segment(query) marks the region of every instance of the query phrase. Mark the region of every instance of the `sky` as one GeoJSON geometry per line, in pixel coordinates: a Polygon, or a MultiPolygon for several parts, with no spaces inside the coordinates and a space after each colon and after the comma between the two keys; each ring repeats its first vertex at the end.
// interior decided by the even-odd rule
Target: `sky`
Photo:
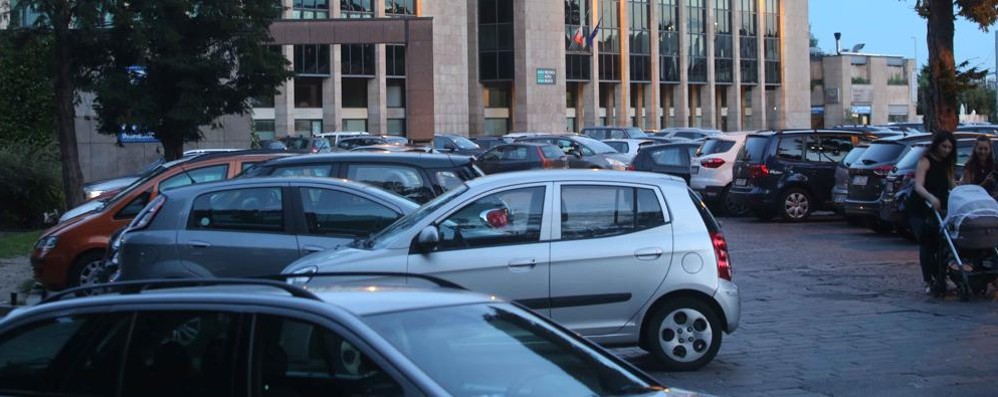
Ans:
{"type": "MultiPolygon", "coordinates": [[[[866,44],[861,52],[890,55],[900,55],[910,58],[914,58],[917,44],[917,59],[920,65],[925,65],[928,56],[926,44],[926,22],[912,10],[916,0],[809,0],[811,32],[819,41],[819,45],[826,53],[834,52],[835,46],[834,32],[842,32],[842,50],[848,50],[860,43],[866,44]]],[[[980,30],[977,25],[959,17],[956,22],[956,31],[954,41],[954,50],[957,63],[968,60],[972,66],[979,66],[995,72],[995,33],[996,25],[987,33],[980,30]]],[[[808,1],[804,0],[783,0],[788,1],[808,1]]]]}

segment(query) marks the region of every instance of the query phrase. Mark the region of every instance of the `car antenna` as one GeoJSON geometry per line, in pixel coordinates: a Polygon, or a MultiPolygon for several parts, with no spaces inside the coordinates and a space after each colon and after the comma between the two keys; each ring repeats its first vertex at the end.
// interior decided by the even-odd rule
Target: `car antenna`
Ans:
{"type": "Polygon", "coordinates": [[[180,168],[184,175],[186,175],[192,184],[196,184],[198,183],[187,171],[184,167],[180,167],[180,168]]]}

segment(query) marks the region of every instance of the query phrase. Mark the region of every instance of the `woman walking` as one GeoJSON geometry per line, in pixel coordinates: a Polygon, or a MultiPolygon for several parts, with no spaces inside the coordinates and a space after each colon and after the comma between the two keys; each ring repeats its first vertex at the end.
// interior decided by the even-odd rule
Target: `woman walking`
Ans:
{"type": "Polygon", "coordinates": [[[916,170],[914,191],[909,200],[908,207],[912,229],[920,244],[919,258],[927,294],[944,295],[946,291],[946,282],[941,272],[941,267],[936,257],[939,250],[939,225],[931,211],[945,211],[950,189],[955,185],[954,174],[956,155],[956,141],[952,132],[942,131],[936,133],[929,148],[919,160],[916,170]]]}

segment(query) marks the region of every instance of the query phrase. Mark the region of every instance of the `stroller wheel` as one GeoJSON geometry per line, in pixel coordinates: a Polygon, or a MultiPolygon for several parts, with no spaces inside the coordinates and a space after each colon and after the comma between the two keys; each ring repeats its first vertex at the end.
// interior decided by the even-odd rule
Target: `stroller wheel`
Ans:
{"type": "Polygon", "coordinates": [[[969,301],[970,295],[970,289],[968,285],[964,283],[958,283],[957,288],[958,295],[961,301],[965,302],[969,301]]]}

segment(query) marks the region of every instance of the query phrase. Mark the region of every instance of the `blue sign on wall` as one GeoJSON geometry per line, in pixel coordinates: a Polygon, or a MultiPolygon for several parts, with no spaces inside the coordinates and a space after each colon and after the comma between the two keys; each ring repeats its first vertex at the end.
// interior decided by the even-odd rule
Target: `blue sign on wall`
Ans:
{"type": "Polygon", "coordinates": [[[556,69],[541,68],[537,68],[536,71],[536,81],[538,85],[552,85],[556,84],[556,69]]]}
{"type": "Polygon", "coordinates": [[[134,125],[130,126],[122,125],[117,137],[118,142],[123,144],[128,143],[161,143],[154,135],[153,131],[144,131],[137,126],[134,125]]]}

